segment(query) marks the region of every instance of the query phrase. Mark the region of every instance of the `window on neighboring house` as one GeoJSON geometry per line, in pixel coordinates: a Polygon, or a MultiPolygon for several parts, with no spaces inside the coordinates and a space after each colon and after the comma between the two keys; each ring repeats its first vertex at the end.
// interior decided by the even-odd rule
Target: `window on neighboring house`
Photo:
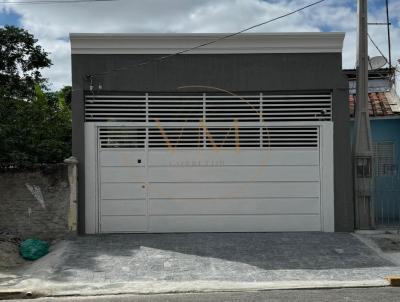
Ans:
{"type": "Polygon", "coordinates": [[[373,146],[374,148],[374,172],[375,176],[393,176],[397,174],[397,166],[395,160],[395,152],[394,143],[390,141],[384,141],[382,142],[375,142],[373,146]]]}

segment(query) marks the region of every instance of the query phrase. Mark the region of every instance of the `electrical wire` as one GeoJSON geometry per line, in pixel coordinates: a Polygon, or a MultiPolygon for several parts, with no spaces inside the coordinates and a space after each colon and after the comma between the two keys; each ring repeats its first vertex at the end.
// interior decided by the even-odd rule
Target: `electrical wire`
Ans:
{"type": "MultiPolygon", "coordinates": [[[[383,53],[379,48],[372,38],[369,34],[370,33],[367,33],[368,37],[372,43],[385,60],[387,64],[389,62],[385,55],[383,53]]],[[[393,81],[394,77],[394,75],[396,72],[396,67],[394,70],[394,73],[390,74],[389,74],[386,76],[383,75],[383,74],[376,70],[376,71],[382,78],[386,78],[390,80],[391,81],[393,81]]],[[[393,69],[393,66],[392,67],[393,69]]]]}
{"type": "Polygon", "coordinates": [[[367,33],[368,37],[372,43],[381,55],[386,61],[387,63],[388,61],[386,57],[383,53],[379,48],[372,38],[369,34],[370,33],[367,33]]]}
{"type": "Polygon", "coordinates": [[[88,75],[88,78],[95,77],[104,76],[113,72],[120,71],[129,70],[149,64],[154,62],[158,62],[169,58],[195,50],[199,48],[213,44],[222,40],[227,39],[253,29],[289,16],[325,1],[327,0],[320,0],[315,2],[314,2],[279,16],[260,23],[254,25],[241,30],[237,32],[233,33],[217,38],[213,40],[181,51],[149,60],[143,62],[129,67],[125,67],[113,69],[103,72],[88,75]]]}
{"type": "Polygon", "coordinates": [[[38,0],[34,1],[33,0],[29,1],[1,1],[0,4],[6,4],[19,5],[28,4],[30,5],[35,4],[33,5],[40,4],[70,4],[81,3],[100,2],[107,2],[120,1],[118,0],[38,0]]]}

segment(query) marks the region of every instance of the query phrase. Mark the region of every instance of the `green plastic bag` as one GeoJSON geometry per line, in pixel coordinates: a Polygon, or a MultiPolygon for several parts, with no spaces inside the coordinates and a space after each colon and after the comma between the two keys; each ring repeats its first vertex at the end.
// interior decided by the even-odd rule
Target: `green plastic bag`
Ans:
{"type": "Polygon", "coordinates": [[[42,240],[34,239],[27,239],[20,244],[19,250],[20,254],[24,259],[29,260],[36,260],[47,254],[49,251],[50,244],[47,242],[42,240]]]}

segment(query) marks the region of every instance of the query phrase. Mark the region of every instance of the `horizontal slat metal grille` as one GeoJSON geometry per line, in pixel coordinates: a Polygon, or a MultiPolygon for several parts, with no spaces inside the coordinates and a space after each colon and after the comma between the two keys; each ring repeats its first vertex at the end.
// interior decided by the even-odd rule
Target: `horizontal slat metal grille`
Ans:
{"type": "Polygon", "coordinates": [[[145,122],[146,120],[146,99],[145,95],[137,96],[111,96],[87,95],[85,102],[85,121],[90,122],[145,122]]]}
{"type": "Polygon", "coordinates": [[[197,122],[203,119],[203,96],[201,95],[186,96],[182,95],[179,97],[175,96],[154,96],[148,95],[148,118],[149,122],[197,122]]]}
{"type": "Polygon", "coordinates": [[[205,120],[208,122],[232,122],[236,120],[242,122],[256,122],[262,120],[261,101],[260,95],[249,95],[247,96],[241,96],[240,98],[231,96],[207,96],[205,104],[205,120]]]}
{"type": "Polygon", "coordinates": [[[195,127],[187,127],[183,128],[173,127],[163,128],[149,128],[149,148],[175,148],[177,147],[184,148],[203,147],[203,132],[201,128],[195,127]]]}
{"type": "Polygon", "coordinates": [[[207,147],[260,147],[260,127],[249,128],[235,127],[226,128],[212,128],[206,129],[207,133],[206,137],[207,147]]]}
{"type": "Polygon", "coordinates": [[[319,128],[315,126],[281,127],[241,127],[235,124],[230,127],[149,127],[147,134],[145,128],[125,127],[101,127],[99,131],[100,148],[145,148],[146,144],[148,140],[148,148],[174,149],[179,148],[267,148],[318,148],[319,142],[319,128]]]}
{"type": "Polygon", "coordinates": [[[121,127],[101,127],[99,130],[99,142],[101,148],[144,148],[146,139],[146,128],[121,127]]]}
{"type": "Polygon", "coordinates": [[[324,96],[320,95],[318,96],[294,96],[288,97],[284,96],[280,97],[264,97],[262,104],[262,114],[263,120],[271,122],[274,121],[330,121],[332,112],[331,103],[331,95],[326,95],[324,96]]]}
{"type": "Polygon", "coordinates": [[[282,95],[274,96],[261,94],[241,95],[237,96],[205,93],[188,95],[178,94],[159,95],[146,93],[142,95],[128,96],[87,95],[85,102],[85,117],[87,122],[153,122],[230,122],[236,121],[243,122],[257,122],[261,121],[270,122],[293,121],[330,121],[332,114],[332,104],[330,95],[282,95]]]}
{"type": "Polygon", "coordinates": [[[263,128],[263,147],[293,147],[297,148],[306,147],[318,147],[318,127],[272,127],[270,128],[263,128]]]}

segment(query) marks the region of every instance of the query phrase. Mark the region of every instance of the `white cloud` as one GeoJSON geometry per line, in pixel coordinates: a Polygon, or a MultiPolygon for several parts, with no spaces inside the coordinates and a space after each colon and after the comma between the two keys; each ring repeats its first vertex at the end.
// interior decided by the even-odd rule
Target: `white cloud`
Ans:
{"type": "MultiPolygon", "coordinates": [[[[307,0],[273,0],[269,1],[255,0],[198,0],[194,1],[182,0],[121,0],[113,2],[83,3],[48,5],[14,5],[11,9],[21,15],[20,24],[32,33],[39,39],[39,43],[48,51],[53,62],[53,66],[44,73],[56,89],[71,82],[70,71],[70,48],[68,37],[69,32],[233,32],[252,25],[286,13],[311,2],[307,0]]],[[[346,36],[343,54],[343,68],[354,68],[356,45],[356,14],[352,0],[345,1],[327,1],[296,14],[267,25],[257,28],[256,31],[278,32],[293,31],[346,31],[346,36]]],[[[400,13],[400,4],[396,2],[390,10],[395,12],[395,6],[399,6],[397,12],[392,15],[397,20],[396,25],[392,29],[393,40],[392,45],[400,45],[400,31],[399,27],[400,13]]],[[[383,28],[370,28],[371,35],[386,54],[386,35],[383,28]]],[[[384,8],[370,11],[370,19],[382,21],[384,17],[384,8]]],[[[398,46],[393,51],[393,58],[400,58],[398,46]]],[[[376,55],[376,51],[371,45],[369,54],[376,55]]]]}

